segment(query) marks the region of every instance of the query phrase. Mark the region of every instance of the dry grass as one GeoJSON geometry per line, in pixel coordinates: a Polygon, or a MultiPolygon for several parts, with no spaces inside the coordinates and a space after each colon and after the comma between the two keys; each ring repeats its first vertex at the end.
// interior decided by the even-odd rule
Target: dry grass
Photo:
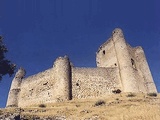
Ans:
{"type": "MultiPolygon", "coordinates": [[[[41,116],[66,116],[67,119],[74,120],[83,120],[89,118],[93,118],[97,120],[160,120],[160,96],[154,97],[148,97],[148,95],[144,94],[136,94],[136,96],[132,97],[127,97],[128,94],[114,94],[116,95],[112,95],[105,98],[90,99],[74,100],[63,103],[59,103],[49,104],[45,105],[48,107],[44,108],[35,107],[29,108],[23,108],[24,111],[20,114],[30,116],[34,115],[41,116]],[[100,100],[102,100],[104,104],[97,107],[95,103],[100,100]]],[[[6,109],[8,110],[12,110],[13,112],[13,109],[6,109]]]]}

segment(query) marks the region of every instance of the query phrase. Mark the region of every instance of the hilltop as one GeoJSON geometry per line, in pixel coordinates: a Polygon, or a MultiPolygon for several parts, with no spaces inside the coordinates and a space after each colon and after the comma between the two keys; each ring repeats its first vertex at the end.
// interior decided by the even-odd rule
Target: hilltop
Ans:
{"type": "Polygon", "coordinates": [[[24,108],[10,108],[0,109],[0,119],[11,118],[16,118],[17,120],[21,117],[21,120],[30,120],[34,119],[39,120],[39,119],[46,120],[159,120],[160,118],[160,94],[152,93],[148,94],[138,93],[137,94],[133,93],[123,93],[121,94],[116,94],[110,95],[106,97],[102,97],[90,99],[74,99],[70,101],[56,103],[46,104],[40,104],[37,106],[32,106],[24,108]]]}

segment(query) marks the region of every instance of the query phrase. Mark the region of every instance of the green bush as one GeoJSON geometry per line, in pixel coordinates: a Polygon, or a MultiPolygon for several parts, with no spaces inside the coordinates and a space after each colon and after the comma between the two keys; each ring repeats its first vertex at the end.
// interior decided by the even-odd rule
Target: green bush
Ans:
{"type": "Polygon", "coordinates": [[[44,108],[47,106],[44,104],[40,104],[39,107],[44,108]]]}
{"type": "Polygon", "coordinates": [[[133,93],[130,93],[126,96],[129,97],[134,97],[137,96],[133,93]]]}
{"type": "Polygon", "coordinates": [[[149,93],[146,95],[153,97],[157,97],[157,93],[149,93]]]}
{"type": "Polygon", "coordinates": [[[100,106],[105,105],[105,101],[101,100],[98,100],[95,104],[94,106],[100,106]]]}

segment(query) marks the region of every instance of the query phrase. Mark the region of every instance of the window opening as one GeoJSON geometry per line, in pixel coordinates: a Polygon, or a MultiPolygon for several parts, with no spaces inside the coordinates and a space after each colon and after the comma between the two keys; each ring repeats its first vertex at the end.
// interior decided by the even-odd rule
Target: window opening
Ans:
{"type": "Polygon", "coordinates": [[[131,61],[132,67],[136,69],[135,61],[131,58],[131,61]]]}
{"type": "Polygon", "coordinates": [[[105,54],[105,50],[103,50],[103,54],[105,54]]]}
{"type": "Polygon", "coordinates": [[[76,86],[79,86],[79,83],[76,83],[76,86]]]}

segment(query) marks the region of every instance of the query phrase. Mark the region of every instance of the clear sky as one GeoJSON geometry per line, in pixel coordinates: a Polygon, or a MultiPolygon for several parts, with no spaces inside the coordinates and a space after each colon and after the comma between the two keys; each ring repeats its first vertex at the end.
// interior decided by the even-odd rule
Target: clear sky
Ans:
{"type": "MultiPolygon", "coordinates": [[[[59,56],[68,55],[71,61],[75,66],[82,67],[96,67],[95,58],[95,54],[99,46],[109,38],[113,29],[119,27],[123,30],[126,40],[131,46],[142,46],[145,52],[153,77],[157,87],[158,91],[160,91],[160,13],[159,15],[160,7],[160,0],[0,0],[0,34],[4,36],[4,41],[9,51],[6,56],[19,67],[22,66],[27,72],[26,77],[37,73],[52,67],[54,60],[59,56]]],[[[5,107],[8,94],[13,77],[4,76],[2,81],[0,83],[0,107],[5,107]]]]}

